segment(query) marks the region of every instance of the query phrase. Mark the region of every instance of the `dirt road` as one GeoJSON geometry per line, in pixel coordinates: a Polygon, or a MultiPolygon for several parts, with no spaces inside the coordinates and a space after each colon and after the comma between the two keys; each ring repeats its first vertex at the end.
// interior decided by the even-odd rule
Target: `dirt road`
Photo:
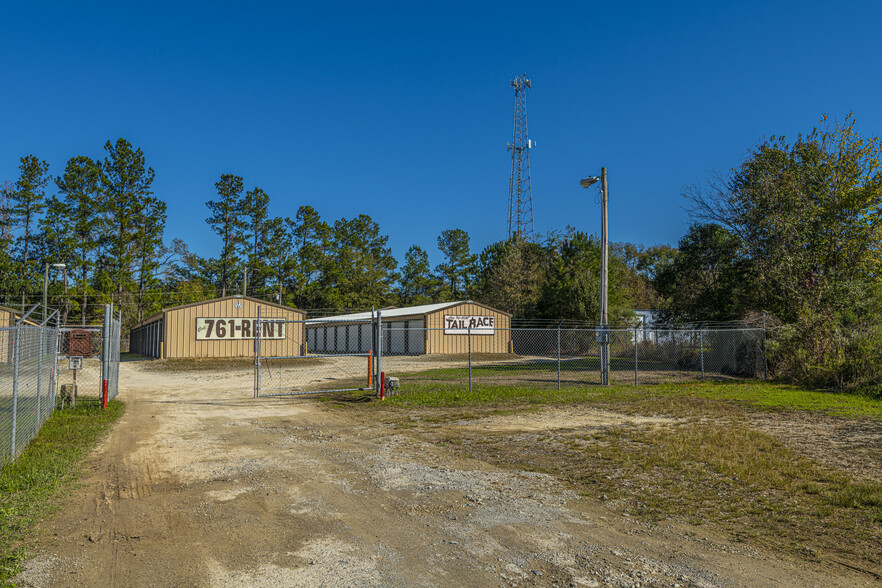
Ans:
{"type": "MultiPolygon", "coordinates": [[[[548,475],[501,471],[481,461],[455,457],[444,449],[369,419],[370,411],[346,411],[302,398],[252,400],[250,373],[170,373],[144,370],[142,363],[124,363],[120,372],[121,394],[129,406],[125,416],[96,453],[82,487],[73,492],[62,512],[44,525],[41,550],[19,579],[27,586],[731,586],[868,586],[868,576],[786,559],[708,534],[707,530],[673,525],[650,526],[610,512],[593,496],[577,496],[548,475]]],[[[621,418],[597,412],[591,419],[621,418]]]]}

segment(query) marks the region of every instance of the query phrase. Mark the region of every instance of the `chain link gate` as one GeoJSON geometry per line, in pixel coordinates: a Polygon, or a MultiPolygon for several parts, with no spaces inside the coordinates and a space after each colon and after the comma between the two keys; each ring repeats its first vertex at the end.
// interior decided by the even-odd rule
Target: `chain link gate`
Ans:
{"type": "MultiPolygon", "coordinates": [[[[257,333],[254,342],[254,397],[289,396],[336,392],[363,391],[374,390],[374,357],[372,352],[348,352],[346,345],[340,352],[324,353],[310,353],[306,340],[294,334],[304,332],[306,321],[275,318],[262,318],[258,308],[257,333]],[[271,346],[281,339],[289,344],[271,346]],[[289,353],[293,349],[299,350],[298,354],[289,353]]],[[[371,338],[375,337],[373,328],[371,338]]]]}
{"type": "Polygon", "coordinates": [[[114,314],[111,305],[107,305],[105,313],[105,325],[77,326],[68,325],[60,328],[57,362],[59,392],[62,386],[69,386],[63,390],[68,394],[72,394],[75,390],[76,400],[95,401],[103,401],[105,381],[107,382],[107,400],[113,399],[118,393],[118,382],[121,330],[121,313],[114,314]]]}

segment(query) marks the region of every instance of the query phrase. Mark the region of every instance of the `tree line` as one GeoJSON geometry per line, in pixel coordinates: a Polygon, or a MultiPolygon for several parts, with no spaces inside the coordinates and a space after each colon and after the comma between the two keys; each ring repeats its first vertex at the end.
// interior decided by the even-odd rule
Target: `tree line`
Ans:
{"type": "MultiPolygon", "coordinates": [[[[414,243],[398,263],[379,224],[366,214],[326,221],[311,205],[300,206],[292,218],[270,215],[270,194],[229,172],[215,182],[216,197],[207,203],[207,223],[219,240],[215,256],[203,257],[190,251],[183,239],[165,239],[166,204],[151,191],[154,175],[141,150],[122,139],[104,144],[104,159],[73,156],[59,176],[51,176],[48,164],[32,154],[21,158],[17,180],[0,184],[0,294],[3,304],[25,306],[40,299],[45,262],[67,264],[69,283],[53,280],[49,294],[69,322],[90,322],[108,301],[119,305],[129,326],[164,307],[240,293],[301,308],[332,312],[430,303],[470,298],[512,313],[516,318],[599,321],[601,243],[597,237],[572,229],[553,231],[530,242],[517,235],[473,252],[468,233],[460,228],[445,229],[435,241],[442,262],[432,268],[428,250],[414,243]]],[[[609,267],[610,320],[627,321],[636,308],[656,309],[660,320],[671,323],[767,319],[777,332],[769,347],[776,370],[796,380],[843,389],[877,387],[882,380],[882,172],[882,146],[877,138],[861,138],[851,115],[840,124],[826,121],[792,141],[774,135],[758,143],[738,167],[685,191],[693,223],[677,246],[612,243],[609,267]]]]}
{"type": "MultiPolygon", "coordinates": [[[[459,228],[445,229],[435,242],[443,261],[432,268],[427,250],[414,244],[398,264],[378,223],[365,214],[328,221],[310,205],[299,206],[293,218],[270,215],[270,195],[258,186],[247,186],[243,177],[225,172],[215,184],[216,197],[206,203],[206,222],[218,239],[217,255],[204,257],[192,252],[183,240],[165,238],[166,203],[151,190],[155,175],[141,150],[122,138],[105,144],[103,160],[81,155],[70,158],[61,174],[53,177],[48,164],[32,154],[21,158],[17,180],[0,185],[0,295],[3,305],[25,307],[41,300],[45,264],[65,263],[66,282],[53,267],[49,288],[51,306],[61,307],[65,322],[89,323],[101,316],[101,305],[112,302],[122,310],[126,325],[134,324],[165,307],[234,294],[244,294],[301,308],[336,311],[431,303],[473,298],[526,318],[566,318],[596,322],[599,317],[600,244],[597,238],[571,229],[547,234],[539,243],[526,242],[518,236],[474,252],[467,232],[459,228]]],[[[627,317],[632,307],[650,307],[655,303],[651,274],[656,261],[667,259],[674,251],[668,246],[644,248],[633,244],[614,244],[610,270],[611,300],[616,316],[627,317]]]]}

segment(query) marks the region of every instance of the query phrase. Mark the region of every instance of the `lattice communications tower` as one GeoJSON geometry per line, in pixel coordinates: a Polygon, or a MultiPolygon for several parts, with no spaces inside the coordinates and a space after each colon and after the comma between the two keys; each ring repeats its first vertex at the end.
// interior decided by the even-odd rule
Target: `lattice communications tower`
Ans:
{"type": "Polygon", "coordinates": [[[507,143],[507,149],[512,152],[512,158],[509,197],[508,228],[507,237],[519,233],[528,241],[532,241],[534,237],[534,227],[529,152],[535,145],[528,137],[527,127],[526,90],[531,87],[531,81],[524,74],[515,78],[511,84],[515,91],[513,138],[511,143],[507,143]]]}

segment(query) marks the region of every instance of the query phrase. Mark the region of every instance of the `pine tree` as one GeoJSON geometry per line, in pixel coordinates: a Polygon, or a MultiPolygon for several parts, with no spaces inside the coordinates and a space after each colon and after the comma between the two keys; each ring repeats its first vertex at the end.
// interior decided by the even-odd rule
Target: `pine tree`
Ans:
{"type": "Polygon", "coordinates": [[[146,166],[144,154],[140,149],[135,149],[126,139],[120,138],[115,143],[107,142],[105,148],[107,155],[102,166],[103,173],[101,179],[104,205],[103,209],[105,240],[103,266],[108,278],[115,287],[117,300],[122,304],[124,292],[133,290],[135,265],[141,254],[139,250],[144,241],[144,228],[139,225],[150,216],[143,213],[152,206],[148,200],[152,194],[151,187],[155,175],[153,169],[146,166]]]}
{"type": "Polygon", "coordinates": [[[465,296],[471,277],[474,272],[474,265],[477,257],[470,253],[469,236],[467,232],[461,229],[450,229],[442,232],[437,241],[439,249],[444,255],[446,261],[436,267],[436,271],[448,285],[446,293],[450,300],[456,300],[465,296]]]}
{"type": "Polygon", "coordinates": [[[21,158],[19,178],[10,194],[10,221],[13,227],[18,230],[19,234],[16,240],[15,248],[18,255],[18,281],[22,298],[22,307],[26,305],[26,297],[28,290],[33,290],[34,278],[39,272],[39,268],[32,256],[39,217],[45,209],[45,188],[50,179],[48,162],[41,161],[33,154],[21,158]]]}
{"type": "Polygon", "coordinates": [[[64,174],[55,180],[61,198],[53,197],[48,200],[47,212],[42,223],[51,259],[67,262],[69,274],[74,277],[82,297],[80,306],[81,324],[87,323],[88,297],[91,292],[90,276],[95,266],[99,235],[99,222],[102,212],[102,171],[100,163],[85,156],[75,156],[68,161],[64,174]]]}
{"type": "Polygon", "coordinates": [[[242,202],[242,227],[241,240],[243,248],[243,256],[246,261],[246,266],[249,276],[248,281],[252,292],[259,295],[263,294],[268,271],[265,260],[267,247],[268,217],[269,196],[261,189],[256,187],[247,192],[242,202]]]}
{"type": "Polygon", "coordinates": [[[406,306],[431,303],[436,299],[441,281],[432,275],[427,253],[417,245],[412,245],[405,254],[405,263],[401,270],[401,275],[396,293],[401,305],[406,306]]]}
{"type": "Polygon", "coordinates": [[[242,239],[243,222],[242,217],[243,204],[242,193],[244,188],[242,177],[231,174],[223,174],[219,181],[215,184],[219,197],[218,201],[210,201],[206,203],[212,215],[206,220],[212,229],[222,239],[222,246],[219,261],[219,273],[221,292],[221,297],[226,296],[227,288],[235,269],[239,262],[238,252],[242,239]]]}

